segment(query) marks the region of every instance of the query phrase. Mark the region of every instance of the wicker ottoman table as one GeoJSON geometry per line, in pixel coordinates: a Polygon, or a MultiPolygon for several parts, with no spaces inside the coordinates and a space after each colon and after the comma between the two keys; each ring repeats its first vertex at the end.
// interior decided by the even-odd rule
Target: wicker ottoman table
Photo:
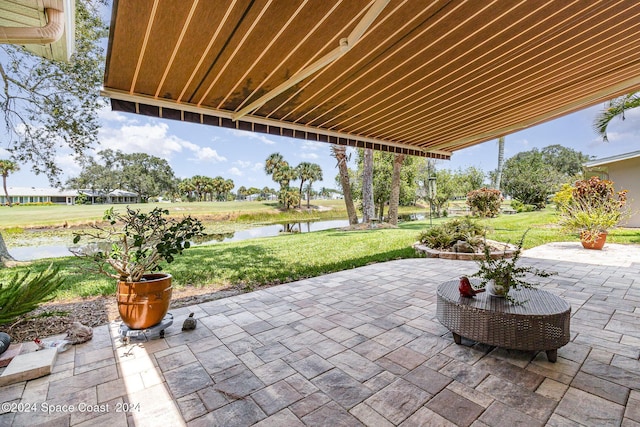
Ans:
{"type": "Polygon", "coordinates": [[[545,351],[550,362],[557,361],[557,349],[568,343],[570,338],[570,317],[571,307],[566,301],[546,291],[535,289],[510,290],[510,295],[518,301],[527,301],[521,305],[513,305],[503,298],[490,297],[485,291],[472,298],[462,297],[458,290],[458,280],[442,283],[437,290],[437,319],[452,332],[455,343],[460,344],[463,337],[482,343],[507,349],[537,351],[545,351]]]}

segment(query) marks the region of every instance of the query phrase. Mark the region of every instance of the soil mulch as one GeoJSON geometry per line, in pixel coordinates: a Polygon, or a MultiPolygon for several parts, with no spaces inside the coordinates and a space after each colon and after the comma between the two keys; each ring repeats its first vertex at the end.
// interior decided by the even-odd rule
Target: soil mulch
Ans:
{"type": "MultiPolygon", "coordinates": [[[[11,337],[13,342],[25,342],[40,338],[66,333],[72,323],[77,321],[87,326],[94,327],[114,321],[120,321],[115,296],[102,296],[68,301],[57,301],[43,304],[35,310],[22,316],[12,324],[0,325],[0,331],[8,333],[11,337]]],[[[239,287],[234,287],[215,290],[208,288],[187,287],[173,290],[170,309],[193,305],[231,296],[245,292],[239,287]]]]}

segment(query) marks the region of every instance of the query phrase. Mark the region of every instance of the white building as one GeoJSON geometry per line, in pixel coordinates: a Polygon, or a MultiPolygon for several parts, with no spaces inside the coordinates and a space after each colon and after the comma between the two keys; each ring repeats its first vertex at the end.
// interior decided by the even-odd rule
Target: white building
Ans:
{"type": "MultiPolygon", "coordinates": [[[[112,203],[116,204],[125,203],[139,203],[139,197],[137,193],[121,190],[115,190],[107,194],[100,191],[93,191],[84,189],[80,190],[62,190],[54,188],[18,187],[7,187],[7,191],[13,204],[47,203],[73,205],[76,204],[76,199],[80,194],[84,194],[88,199],[90,204],[103,203],[112,203]]],[[[8,204],[4,191],[0,191],[0,205],[8,204]]]]}
{"type": "MultiPolygon", "coordinates": [[[[54,188],[19,187],[18,187],[7,187],[7,191],[13,204],[44,203],[64,204],[71,205],[75,204],[75,199],[79,194],[77,190],[62,190],[54,188]]],[[[3,191],[0,191],[0,204],[4,205],[8,204],[6,196],[3,191]]]]}

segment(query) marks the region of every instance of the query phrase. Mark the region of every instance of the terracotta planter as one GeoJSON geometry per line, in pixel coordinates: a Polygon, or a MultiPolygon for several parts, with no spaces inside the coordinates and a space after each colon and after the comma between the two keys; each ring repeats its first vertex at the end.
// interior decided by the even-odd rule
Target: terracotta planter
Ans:
{"type": "Polygon", "coordinates": [[[130,329],[144,329],[155,325],[161,322],[168,310],[171,299],[172,292],[171,275],[162,273],[144,275],[142,281],[138,282],[118,282],[117,296],[118,310],[123,321],[130,329]]]}
{"type": "Polygon", "coordinates": [[[591,240],[587,240],[583,238],[581,238],[581,242],[584,248],[587,249],[601,250],[602,249],[604,245],[606,240],[607,234],[606,232],[602,232],[604,233],[600,233],[595,241],[591,240]]]}

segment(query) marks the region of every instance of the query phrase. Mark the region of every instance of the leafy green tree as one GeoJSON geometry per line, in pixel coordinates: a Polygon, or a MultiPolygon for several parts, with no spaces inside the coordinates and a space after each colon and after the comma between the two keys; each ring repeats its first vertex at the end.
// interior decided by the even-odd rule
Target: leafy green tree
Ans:
{"type": "Polygon", "coordinates": [[[622,120],[625,120],[625,112],[630,109],[640,107],[640,92],[635,92],[616,98],[610,101],[608,107],[597,115],[593,124],[594,130],[600,135],[606,143],[608,141],[607,132],[608,126],[613,119],[620,116],[622,120]]]}
{"type": "Polygon", "coordinates": [[[503,175],[502,188],[506,194],[526,204],[534,205],[542,209],[546,204],[547,197],[557,191],[565,180],[566,176],[554,169],[553,165],[545,161],[545,156],[535,147],[532,151],[521,152],[506,160],[503,175]]]}
{"type": "Polygon", "coordinates": [[[484,173],[481,169],[471,166],[464,170],[458,169],[453,174],[453,178],[455,189],[454,193],[456,197],[465,197],[471,191],[479,189],[483,186],[484,178],[484,173]]]}
{"type": "Polygon", "coordinates": [[[83,160],[81,173],[76,177],[71,178],[65,183],[66,187],[76,189],[88,189],[94,192],[101,192],[106,195],[108,204],[110,201],[108,194],[114,190],[122,187],[122,168],[118,161],[118,153],[110,149],[106,149],[98,152],[99,162],[92,158],[87,158],[83,160]]]}
{"type": "Polygon", "coordinates": [[[586,155],[580,152],[557,144],[545,147],[541,151],[544,162],[549,164],[558,172],[565,175],[568,180],[576,180],[582,172],[582,165],[587,161],[591,160],[591,156],[586,155]]]}
{"type": "Polygon", "coordinates": [[[12,158],[22,164],[31,164],[33,172],[46,174],[51,182],[59,184],[58,176],[62,172],[55,159],[61,146],[69,147],[78,157],[83,157],[86,151],[97,142],[98,120],[97,113],[104,104],[99,95],[99,90],[103,82],[105,60],[101,40],[107,36],[107,28],[100,16],[99,9],[101,2],[89,0],[79,0],[75,2],[76,40],[75,51],[69,62],[53,61],[38,57],[19,46],[4,44],[0,46],[3,51],[0,67],[0,106],[3,116],[8,143],[8,149],[12,158]]]}
{"type": "Polygon", "coordinates": [[[7,203],[9,207],[12,207],[12,202],[9,195],[7,188],[7,178],[10,174],[19,170],[19,167],[17,163],[10,160],[0,160],[0,175],[2,175],[4,193],[5,193],[7,203]]]}
{"type": "Polygon", "coordinates": [[[244,200],[248,194],[246,187],[242,186],[240,186],[237,191],[237,198],[240,200],[244,200]]]}
{"type": "Polygon", "coordinates": [[[148,201],[149,197],[156,196],[173,191],[175,179],[173,170],[167,160],[144,153],[137,153],[125,154],[119,152],[118,158],[122,171],[122,175],[121,184],[123,189],[137,193],[143,203],[148,201]]]}
{"type": "Polygon", "coordinates": [[[557,192],[562,184],[575,181],[582,170],[582,164],[591,158],[578,151],[558,145],[552,145],[539,150],[535,148],[530,151],[520,152],[506,161],[502,186],[503,193],[507,194],[525,204],[533,205],[539,208],[544,207],[548,196],[557,192]]]}
{"type": "MultiPolygon", "coordinates": [[[[56,161],[59,147],[67,145],[79,158],[97,142],[98,111],[104,105],[98,93],[103,81],[104,67],[104,53],[101,42],[108,34],[107,27],[100,17],[99,8],[106,1],[76,0],[75,5],[75,51],[69,62],[52,61],[41,58],[18,46],[6,44],[0,45],[3,53],[0,57],[0,110],[3,115],[7,147],[12,159],[21,164],[31,163],[33,172],[45,173],[51,182],[58,184],[61,170],[56,161]]],[[[8,252],[0,234],[0,261],[5,262],[8,252]]]]}

